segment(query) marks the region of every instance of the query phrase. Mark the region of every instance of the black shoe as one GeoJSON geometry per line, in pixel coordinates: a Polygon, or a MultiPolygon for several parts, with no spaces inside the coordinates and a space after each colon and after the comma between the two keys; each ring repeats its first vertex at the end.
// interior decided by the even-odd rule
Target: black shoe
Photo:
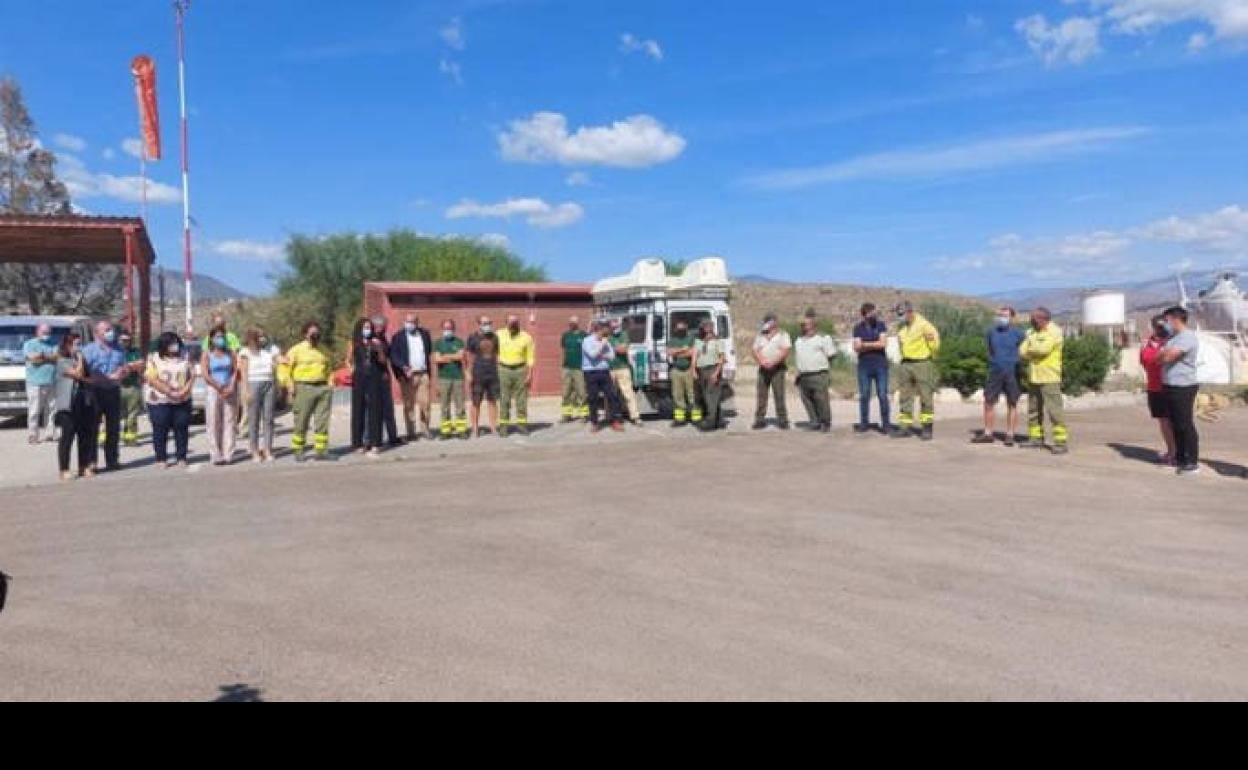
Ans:
{"type": "Polygon", "coordinates": [[[897,427],[892,429],[891,433],[889,434],[892,439],[907,439],[913,437],[913,434],[911,430],[904,428],[897,427]]]}
{"type": "Polygon", "coordinates": [[[870,431],[870,426],[862,424],[856,424],[853,429],[856,434],[864,434],[870,431]]]}
{"type": "Polygon", "coordinates": [[[972,444],[983,445],[995,444],[995,437],[989,433],[985,432],[978,435],[970,441],[972,444]]]}
{"type": "Polygon", "coordinates": [[[783,431],[789,431],[791,428],[791,424],[787,420],[779,423],[779,429],[783,431]]]}
{"type": "Polygon", "coordinates": [[[934,431],[933,426],[929,425],[924,427],[923,428],[921,434],[921,440],[925,442],[930,442],[934,440],[934,431]]]}
{"type": "Polygon", "coordinates": [[[763,430],[767,428],[767,423],[764,421],[756,421],[752,427],[753,430],[758,431],[763,430]]]}
{"type": "Polygon", "coordinates": [[[669,426],[674,429],[687,427],[688,422],[684,421],[674,421],[669,426]]]}
{"type": "Polygon", "coordinates": [[[822,433],[829,434],[832,432],[832,426],[829,422],[822,425],[821,430],[822,433]]]}

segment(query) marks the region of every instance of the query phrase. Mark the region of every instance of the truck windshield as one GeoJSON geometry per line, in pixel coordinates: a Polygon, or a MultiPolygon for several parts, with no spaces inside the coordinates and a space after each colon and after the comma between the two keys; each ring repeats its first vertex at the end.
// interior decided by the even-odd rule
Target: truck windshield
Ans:
{"type": "MultiPolygon", "coordinates": [[[[34,337],[36,330],[35,326],[19,325],[0,326],[0,364],[21,364],[25,363],[22,351],[23,346],[26,342],[34,337]]],[[[67,332],[67,328],[52,328],[53,337],[52,344],[59,345],[60,341],[67,332]]]]}
{"type": "Polygon", "coordinates": [[[696,336],[703,322],[711,319],[711,313],[703,311],[679,311],[670,313],[670,327],[674,329],[679,325],[683,323],[687,326],[690,332],[696,336]]]}

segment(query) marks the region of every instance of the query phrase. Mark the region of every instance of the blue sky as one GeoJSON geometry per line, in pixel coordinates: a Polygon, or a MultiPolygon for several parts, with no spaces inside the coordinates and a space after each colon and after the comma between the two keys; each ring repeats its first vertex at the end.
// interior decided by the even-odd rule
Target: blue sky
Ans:
{"type": "MultiPolygon", "coordinates": [[[[724,255],[733,272],[797,280],[872,283],[978,292],[1027,286],[1086,285],[1162,275],[1180,264],[1200,270],[1246,260],[1248,241],[1248,0],[886,0],[829,2],[490,0],[316,2],[288,0],[195,0],[188,19],[192,194],[198,269],[252,291],[264,291],[280,263],[280,245],[290,233],[379,232],[399,225],[432,234],[464,234],[502,242],[558,279],[589,280],[626,270],[638,257],[724,255]]],[[[150,224],[162,263],[180,266],[176,67],[173,20],[169,0],[4,0],[0,72],[19,78],[46,145],[56,149],[81,209],[100,214],[134,214],[136,161],[124,147],[139,132],[128,60],[144,52],[157,60],[166,159],[155,167],[150,224]]]]}

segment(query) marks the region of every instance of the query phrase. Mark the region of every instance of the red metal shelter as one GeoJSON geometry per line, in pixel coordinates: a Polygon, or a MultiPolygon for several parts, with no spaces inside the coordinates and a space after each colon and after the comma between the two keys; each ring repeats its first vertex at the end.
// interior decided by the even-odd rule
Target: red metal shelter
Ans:
{"type": "Polygon", "coordinates": [[[123,217],[0,215],[0,262],[39,264],[81,263],[86,264],[117,264],[127,267],[125,295],[127,327],[136,330],[143,349],[147,350],[151,337],[151,267],[155,262],[156,256],[143,219],[123,217]],[[134,287],[136,272],[139,286],[137,314],[134,287]]]}
{"type": "Polygon", "coordinates": [[[436,341],[442,322],[448,318],[454,320],[461,337],[465,338],[477,328],[477,319],[483,314],[491,316],[495,326],[501,328],[509,314],[519,315],[527,331],[534,336],[537,352],[537,365],[533,391],[534,395],[558,395],[561,388],[562,353],[559,341],[571,315],[578,315],[585,323],[593,316],[592,286],[585,284],[538,283],[367,283],[365,287],[365,309],[367,316],[382,315],[387,319],[391,335],[401,330],[405,315],[410,312],[418,313],[422,325],[431,330],[436,341]]]}

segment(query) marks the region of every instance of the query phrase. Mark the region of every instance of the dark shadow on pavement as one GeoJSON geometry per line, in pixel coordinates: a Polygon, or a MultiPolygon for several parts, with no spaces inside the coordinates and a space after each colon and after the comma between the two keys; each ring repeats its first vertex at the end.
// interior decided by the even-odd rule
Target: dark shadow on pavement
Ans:
{"type": "Polygon", "coordinates": [[[1211,469],[1220,476],[1232,478],[1248,479],[1248,467],[1229,462],[1210,460],[1203,460],[1202,463],[1211,469]]]}
{"type": "Polygon", "coordinates": [[[264,702],[261,689],[242,683],[218,687],[221,694],[212,702],[221,703],[260,703],[264,702]]]}
{"type": "Polygon", "coordinates": [[[2,613],[5,607],[7,599],[9,576],[2,572],[0,572],[0,613],[2,613]]]}
{"type": "Polygon", "coordinates": [[[1159,465],[1159,458],[1156,450],[1149,448],[1118,443],[1110,443],[1107,446],[1117,452],[1125,459],[1141,462],[1151,465],[1159,465]]]}

